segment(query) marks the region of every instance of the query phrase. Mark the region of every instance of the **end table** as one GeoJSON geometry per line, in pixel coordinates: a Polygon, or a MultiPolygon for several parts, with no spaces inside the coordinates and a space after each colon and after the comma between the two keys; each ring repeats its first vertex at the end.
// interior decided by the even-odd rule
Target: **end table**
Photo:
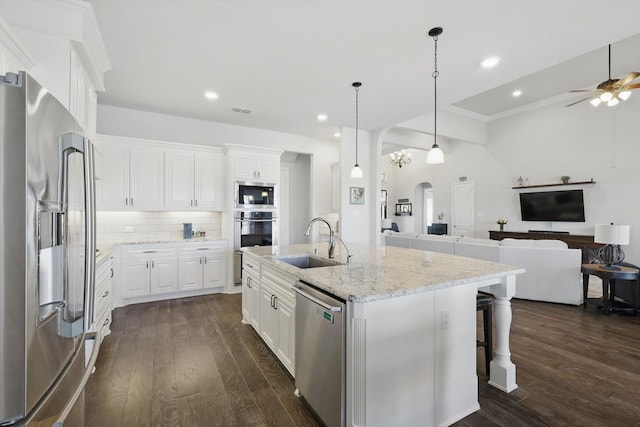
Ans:
{"type": "Polygon", "coordinates": [[[583,264],[581,269],[583,276],[583,307],[586,307],[587,303],[596,305],[603,308],[605,314],[609,314],[613,310],[630,311],[637,315],[638,305],[638,290],[640,275],[640,270],[633,268],[620,266],[616,266],[615,269],[607,268],[602,264],[583,264]],[[633,301],[631,305],[618,301],[614,301],[615,291],[615,280],[621,280],[636,281],[632,294],[633,301]],[[602,281],[602,298],[587,298],[590,274],[599,277],[602,281]]]}

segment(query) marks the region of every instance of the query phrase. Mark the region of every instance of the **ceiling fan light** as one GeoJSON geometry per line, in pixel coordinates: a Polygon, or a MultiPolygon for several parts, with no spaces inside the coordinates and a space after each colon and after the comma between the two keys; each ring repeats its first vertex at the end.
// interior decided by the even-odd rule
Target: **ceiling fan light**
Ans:
{"type": "Polygon", "coordinates": [[[600,97],[597,97],[590,100],[590,102],[594,107],[598,107],[599,105],[602,101],[601,101],[600,97]]]}
{"type": "Polygon", "coordinates": [[[427,164],[439,164],[444,163],[444,156],[443,152],[437,144],[436,145],[435,143],[429,151],[427,157],[427,164]]]}
{"type": "Polygon", "coordinates": [[[630,97],[631,93],[631,91],[629,90],[625,90],[621,92],[620,92],[618,96],[618,97],[624,101],[625,101],[630,97]]]}
{"type": "Polygon", "coordinates": [[[618,98],[614,97],[607,102],[607,106],[612,107],[618,104],[619,102],[618,98]]]}
{"type": "Polygon", "coordinates": [[[607,91],[608,92],[605,92],[600,95],[600,99],[602,102],[606,102],[610,101],[613,97],[613,95],[612,93],[607,91]]]}

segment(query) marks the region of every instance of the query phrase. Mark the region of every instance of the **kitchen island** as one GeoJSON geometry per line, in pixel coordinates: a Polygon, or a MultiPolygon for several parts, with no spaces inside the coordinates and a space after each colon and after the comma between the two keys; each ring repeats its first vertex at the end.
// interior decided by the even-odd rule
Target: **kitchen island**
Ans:
{"type": "Polygon", "coordinates": [[[496,297],[496,351],[491,366],[490,384],[506,392],[516,389],[515,366],[510,360],[509,335],[511,320],[510,300],[515,292],[515,277],[524,269],[463,257],[394,247],[350,246],[354,255],[349,266],[345,252],[337,248],[335,259],[345,264],[328,267],[301,269],[277,258],[317,252],[322,256],[327,256],[327,244],[306,244],[281,247],[245,248],[248,259],[313,286],[346,301],[346,426],[422,425],[449,425],[479,409],[476,364],[476,315],[475,298],[478,289],[488,290],[496,297]]]}

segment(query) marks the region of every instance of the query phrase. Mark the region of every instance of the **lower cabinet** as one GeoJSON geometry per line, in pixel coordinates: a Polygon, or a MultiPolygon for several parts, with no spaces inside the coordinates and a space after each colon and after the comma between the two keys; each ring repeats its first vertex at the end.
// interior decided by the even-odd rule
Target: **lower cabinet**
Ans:
{"type": "Polygon", "coordinates": [[[210,288],[224,287],[226,274],[225,261],[226,241],[219,244],[186,244],[180,248],[179,269],[179,281],[178,286],[180,290],[184,290],[210,288]]]}
{"type": "Polygon", "coordinates": [[[226,286],[226,241],[206,241],[200,242],[153,244],[142,244],[122,245],[120,253],[120,300],[116,301],[117,306],[140,302],[154,301],[162,299],[206,294],[211,293],[211,289],[218,289],[226,286]]]}
{"type": "Polygon", "coordinates": [[[97,333],[98,340],[102,341],[104,337],[110,333],[110,326],[112,318],[112,284],[114,275],[113,260],[113,256],[108,256],[96,264],[96,276],[94,298],[94,320],[91,330],[97,333]]]}
{"type": "Polygon", "coordinates": [[[261,289],[259,275],[257,276],[247,273],[248,269],[243,267],[242,290],[242,302],[243,318],[244,322],[251,325],[258,333],[260,329],[260,317],[261,289]]]}
{"type": "Polygon", "coordinates": [[[288,370],[295,376],[294,355],[295,331],[295,300],[293,289],[296,279],[283,272],[278,271],[262,265],[261,269],[260,294],[260,327],[259,332],[264,341],[272,350],[288,370]]]}
{"type": "Polygon", "coordinates": [[[178,289],[178,265],[177,248],[173,245],[160,245],[156,246],[140,245],[132,245],[123,250],[122,275],[123,279],[122,298],[128,298],[139,297],[154,294],[174,292],[178,289]]]}

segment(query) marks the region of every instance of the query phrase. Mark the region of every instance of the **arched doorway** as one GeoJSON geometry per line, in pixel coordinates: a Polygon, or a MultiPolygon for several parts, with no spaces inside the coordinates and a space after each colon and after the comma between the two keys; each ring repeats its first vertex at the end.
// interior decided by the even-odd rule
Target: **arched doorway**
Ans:
{"type": "Polygon", "coordinates": [[[423,182],[416,185],[414,192],[414,199],[415,203],[413,208],[414,210],[414,229],[416,233],[427,234],[428,232],[428,226],[432,225],[434,214],[434,193],[432,184],[428,182],[423,182]]]}

